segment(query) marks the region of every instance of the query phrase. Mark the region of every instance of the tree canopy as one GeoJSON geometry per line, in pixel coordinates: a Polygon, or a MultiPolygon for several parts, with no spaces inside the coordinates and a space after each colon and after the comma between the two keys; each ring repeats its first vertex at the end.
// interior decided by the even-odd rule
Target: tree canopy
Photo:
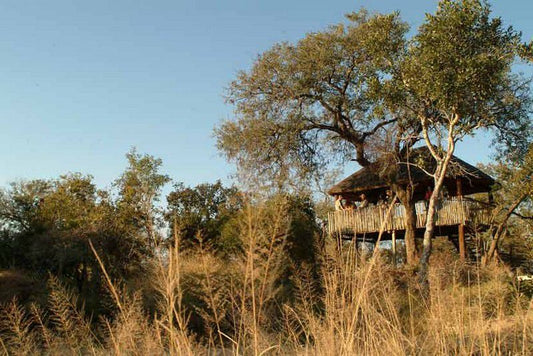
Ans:
{"type": "Polygon", "coordinates": [[[518,57],[528,58],[530,46],[521,42],[521,34],[510,27],[504,26],[500,18],[491,16],[490,5],[480,0],[442,0],[435,14],[429,14],[412,39],[407,38],[408,27],[397,13],[372,15],[364,10],[347,15],[348,23],[340,23],[320,32],[310,33],[296,43],[279,42],[257,57],[250,70],[240,72],[227,90],[227,99],[235,108],[235,117],[222,123],[215,131],[218,147],[229,160],[234,161],[241,172],[248,172],[251,176],[286,181],[321,173],[328,162],[354,159],[361,165],[366,166],[380,154],[379,142],[385,140],[389,151],[397,151],[402,143],[412,146],[420,137],[424,123],[430,137],[444,139],[442,129],[455,114],[462,119],[454,128],[454,141],[473,134],[480,128],[494,129],[495,142],[510,153],[528,149],[519,133],[531,130],[529,82],[510,70],[518,57]]]}
{"type": "Polygon", "coordinates": [[[447,141],[446,132],[454,119],[457,121],[453,128],[453,140],[457,141],[481,128],[494,128],[499,142],[514,150],[519,150],[523,153],[529,147],[525,138],[532,127],[529,118],[531,111],[531,102],[529,81],[512,72],[512,67],[521,52],[521,34],[509,26],[504,26],[500,17],[491,17],[491,8],[485,1],[473,0],[454,1],[445,0],[440,2],[436,14],[427,14],[426,19],[412,40],[409,50],[402,65],[402,81],[409,96],[409,106],[413,111],[413,116],[422,121],[430,136],[435,138],[431,141],[426,140],[427,146],[432,146],[432,141],[440,145],[439,139],[447,141]]]}
{"type": "Polygon", "coordinates": [[[132,222],[140,229],[144,230],[146,237],[151,244],[160,239],[158,228],[161,222],[158,217],[159,208],[155,205],[159,200],[162,187],[170,181],[170,177],[160,173],[160,168],[162,164],[162,160],[146,154],[139,154],[134,148],[125,155],[128,161],[128,166],[120,178],[116,180],[115,185],[119,191],[119,198],[117,202],[122,218],[126,220],[126,225],[132,222]]]}
{"type": "Polygon", "coordinates": [[[241,71],[228,89],[227,100],[235,106],[236,118],[222,123],[216,130],[218,146],[228,159],[235,161],[241,170],[260,173],[261,177],[280,180],[304,178],[319,171],[318,167],[337,158],[343,160],[354,158],[362,165],[367,165],[371,159],[365,152],[365,143],[382,128],[396,121],[396,117],[387,111],[386,99],[394,94],[387,84],[397,68],[406,46],[405,34],[408,29],[407,25],[401,21],[398,13],[370,15],[365,11],[347,15],[348,23],[335,25],[324,31],[308,34],[294,45],[286,42],[277,44],[259,56],[249,71],[241,71]]]}
{"type": "MultiPolygon", "coordinates": [[[[496,145],[506,156],[521,155],[527,150],[531,128],[531,101],[529,81],[514,73],[512,69],[518,58],[530,58],[531,45],[522,43],[521,33],[504,25],[500,18],[492,16],[489,4],[480,0],[441,0],[435,14],[429,14],[412,38],[407,38],[407,26],[397,13],[371,15],[364,10],[347,15],[348,22],[335,25],[323,31],[309,34],[294,44],[285,42],[276,44],[258,57],[249,71],[242,71],[230,85],[227,98],[235,107],[235,118],[224,122],[215,130],[219,149],[243,171],[255,178],[280,184],[323,174],[331,162],[353,158],[364,167],[385,154],[391,158],[386,172],[378,172],[387,176],[392,188],[410,213],[406,215],[407,224],[406,243],[410,262],[415,260],[413,187],[394,184],[395,168],[398,162],[407,162],[409,149],[422,140],[436,161],[435,171],[429,173],[434,179],[433,201],[429,207],[434,207],[457,142],[484,129],[493,131],[496,145]]],[[[423,263],[428,261],[431,241],[427,239],[423,263]]],[[[432,237],[433,218],[427,221],[426,232],[432,237]]]]}
{"type": "Polygon", "coordinates": [[[224,225],[243,207],[243,199],[242,195],[236,187],[225,187],[219,180],[213,184],[208,183],[200,184],[194,187],[187,187],[182,183],[176,184],[173,191],[168,194],[167,199],[168,206],[166,216],[169,224],[174,232],[174,224],[177,224],[176,230],[180,235],[180,239],[188,245],[198,243],[200,238],[204,243],[212,244],[218,250],[230,250],[236,247],[228,241],[221,241],[221,235],[224,225]]]}

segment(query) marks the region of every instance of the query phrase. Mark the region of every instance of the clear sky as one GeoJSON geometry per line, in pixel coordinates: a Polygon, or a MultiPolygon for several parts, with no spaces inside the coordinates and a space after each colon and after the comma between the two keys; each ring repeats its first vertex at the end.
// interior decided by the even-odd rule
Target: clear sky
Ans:
{"type": "MultiPolygon", "coordinates": [[[[414,27],[421,23],[425,12],[434,12],[437,0],[336,0],[240,0],[199,1],[77,0],[3,0],[0,5],[0,186],[20,178],[51,178],[70,171],[93,174],[99,186],[107,186],[125,167],[124,155],[132,146],[163,159],[165,172],[176,180],[191,184],[226,179],[233,170],[217,153],[212,135],[213,126],[222,119],[231,117],[232,108],[223,102],[224,89],[239,69],[249,68],[256,55],[279,40],[295,41],[310,31],[316,31],[343,20],[343,14],[363,7],[382,12],[400,10],[402,17],[414,27]]],[[[523,33],[528,41],[533,35],[533,0],[492,0],[494,12],[523,33]]],[[[472,162],[487,161],[489,152],[486,138],[481,136],[459,146],[457,155],[472,162]]]]}

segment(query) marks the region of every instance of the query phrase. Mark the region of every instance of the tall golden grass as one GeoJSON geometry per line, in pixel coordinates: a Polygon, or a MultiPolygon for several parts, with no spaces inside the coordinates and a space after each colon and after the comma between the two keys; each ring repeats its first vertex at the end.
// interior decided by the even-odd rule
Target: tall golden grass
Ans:
{"type": "Polygon", "coordinates": [[[184,253],[179,250],[179,235],[171,248],[160,250],[152,262],[151,273],[145,278],[156,304],[155,313],[148,313],[143,302],[142,291],[127,291],[120,283],[110,280],[105,272],[106,267],[100,262],[116,312],[113,316],[94,320],[82,312],[83,308],[75,294],[64,287],[57,278],[50,277],[48,305],[21,305],[15,300],[2,306],[0,324],[0,354],[13,355],[41,354],[62,355],[74,354],[159,355],[265,355],[269,354],[314,355],[439,355],[443,354],[476,355],[510,354],[515,355],[533,355],[533,320],[532,301],[522,294],[503,267],[484,268],[463,265],[446,255],[434,258],[430,272],[430,298],[422,298],[412,271],[391,266],[379,254],[361,255],[352,244],[346,244],[340,252],[333,241],[327,241],[321,253],[319,279],[309,277],[304,268],[294,276],[295,297],[289,300],[283,296],[284,258],[284,237],[288,230],[288,222],[282,202],[273,210],[260,204],[247,207],[241,217],[239,231],[245,248],[243,255],[230,261],[224,261],[207,249],[184,253]]]}

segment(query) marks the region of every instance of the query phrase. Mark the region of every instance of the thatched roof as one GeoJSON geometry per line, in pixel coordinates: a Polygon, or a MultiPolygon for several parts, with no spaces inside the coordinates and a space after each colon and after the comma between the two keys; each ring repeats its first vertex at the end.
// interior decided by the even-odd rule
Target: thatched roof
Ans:
{"type": "MultiPolygon", "coordinates": [[[[335,185],[327,192],[331,195],[335,195],[339,194],[351,196],[364,192],[367,194],[378,193],[389,188],[388,182],[394,182],[398,184],[405,184],[411,181],[418,184],[417,191],[423,192],[426,186],[433,184],[432,178],[422,170],[419,166],[430,172],[434,170],[436,163],[426,146],[412,150],[409,160],[410,164],[389,159],[382,159],[368,166],[361,169],[335,185]],[[397,175],[393,175],[394,170],[389,169],[395,164],[400,166],[397,175]]],[[[494,179],[479,169],[453,155],[446,179],[445,184],[451,195],[456,195],[456,181],[458,178],[462,181],[463,193],[465,195],[491,191],[491,187],[496,183],[494,179]]]]}

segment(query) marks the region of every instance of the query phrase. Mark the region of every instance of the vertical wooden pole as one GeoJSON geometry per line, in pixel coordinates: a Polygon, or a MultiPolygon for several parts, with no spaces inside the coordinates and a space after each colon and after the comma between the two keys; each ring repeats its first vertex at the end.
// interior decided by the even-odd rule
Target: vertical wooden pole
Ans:
{"type": "Polygon", "coordinates": [[[395,268],[397,264],[397,260],[396,255],[397,254],[396,249],[396,237],[395,230],[392,230],[392,248],[393,264],[395,268]]]}
{"type": "MultiPolygon", "coordinates": [[[[461,222],[458,227],[458,236],[459,252],[461,261],[464,261],[466,257],[466,251],[464,231],[464,213],[463,208],[461,203],[461,222]]],[[[462,188],[462,182],[460,178],[456,178],[457,191],[457,195],[460,203],[461,202],[462,204],[462,195],[463,197],[462,188]]]]}
{"type": "Polygon", "coordinates": [[[361,253],[362,251],[362,256],[363,258],[366,257],[367,250],[366,241],[366,233],[363,233],[362,245],[360,246],[362,246],[361,253]]]}
{"type": "Polygon", "coordinates": [[[337,252],[340,254],[342,250],[342,236],[340,232],[336,234],[337,246],[337,252]]]}

